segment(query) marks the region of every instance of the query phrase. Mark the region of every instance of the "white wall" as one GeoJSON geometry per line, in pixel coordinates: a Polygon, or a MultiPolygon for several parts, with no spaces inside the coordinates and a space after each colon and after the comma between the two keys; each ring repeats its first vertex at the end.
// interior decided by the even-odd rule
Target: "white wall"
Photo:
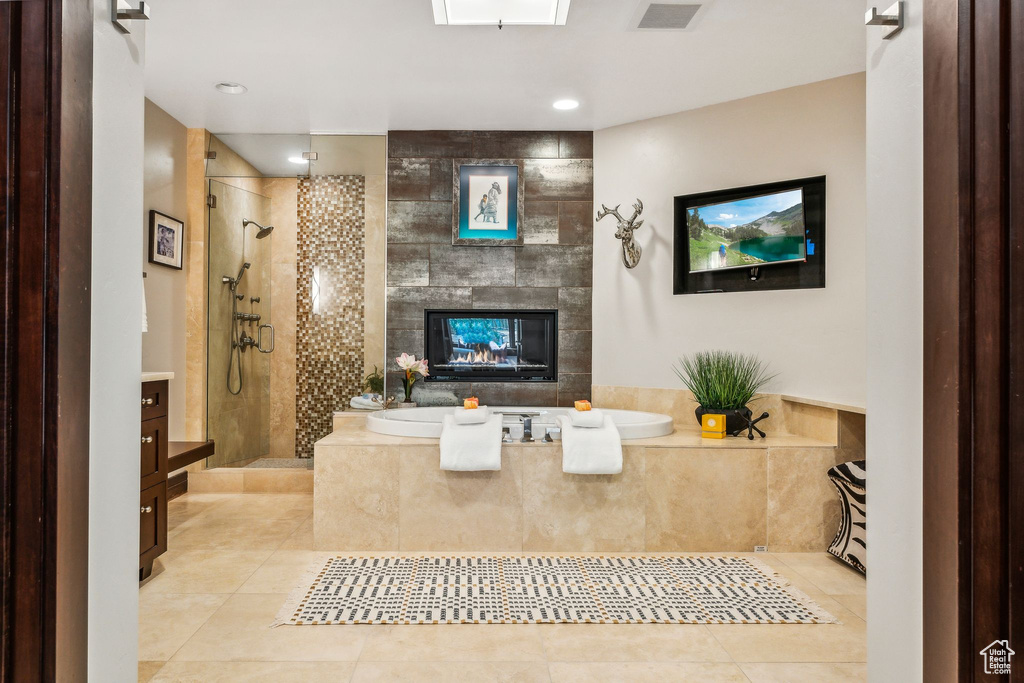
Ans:
{"type": "Polygon", "coordinates": [[[884,28],[869,27],[867,50],[867,136],[868,244],[886,244],[886,249],[873,249],[867,266],[868,340],[867,450],[870,460],[868,494],[868,658],[869,680],[919,682],[922,678],[922,475],[923,223],[923,79],[921,0],[907,1],[906,28],[892,41],[881,40],[884,28]]]}
{"type": "Polygon", "coordinates": [[[865,400],[865,156],[864,73],[843,77],[595,132],[595,204],[630,206],[637,196],[644,202],[644,224],[635,235],[645,250],[638,268],[626,270],[621,262],[619,241],[613,238],[615,226],[610,217],[595,225],[593,383],[599,385],[680,388],[670,366],[678,356],[706,349],[727,349],[760,355],[779,376],[768,390],[862,406],[865,400]],[[672,296],[673,196],[826,174],[827,238],[826,289],[672,296]]]}
{"type": "Polygon", "coordinates": [[[95,1],[94,60],[94,117],[92,287],[89,567],[89,681],[133,681],[137,679],[139,493],[140,469],[139,449],[142,277],[138,256],[142,249],[144,97],[144,24],[135,21],[130,37],[118,32],[110,20],[110,0],[95,1]]]}
{"type": "MultiPolygon", "coordinates": [[[[149,210],[156,210],[184,222],[187,217],[186,177],[187,133],[186,127],[150,101],[145,100],[145,115],[144,205],[139,225],[143,231],[141,268],[147,273],[145,288],[147,304],[148,331],[142,335],[142,371],[173,372],[175,377],[169,382],[168,435],[171,440],[185,440],[186,324],[186,281],[188,264],[187,253],[183,258],[181,271],[148,262],[149,244],[149,210]]],[[[187,235],[183,235],[183,250],[188,248],[187,235]]]]}

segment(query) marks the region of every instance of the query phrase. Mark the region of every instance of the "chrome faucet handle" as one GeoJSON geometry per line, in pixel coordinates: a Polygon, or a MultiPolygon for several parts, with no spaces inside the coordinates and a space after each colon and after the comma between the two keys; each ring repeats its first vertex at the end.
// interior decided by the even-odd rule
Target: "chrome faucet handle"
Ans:
{"type": "Polygon", "coordinates": [[[509,427],[502,427],[502,443],[512,443],[511,431],[509,427]]]}
{"type": "Polygon", "coordinates": [[[532,417],[523,417],[523,427],[524,431],[523,435],[521,439],[521,443],[531,443],[535,441],[532,435],[532,417]]]}

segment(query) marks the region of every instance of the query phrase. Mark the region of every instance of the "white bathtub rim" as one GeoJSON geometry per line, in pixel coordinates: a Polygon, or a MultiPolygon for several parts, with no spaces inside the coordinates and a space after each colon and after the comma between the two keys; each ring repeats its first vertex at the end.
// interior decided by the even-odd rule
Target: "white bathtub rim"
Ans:
{"type": "MultiPolygon", "coordinates": [[[[441,417],[451,411],[452,407],[416,407],[366,413],[366,428],[375,433],[400,437],[439,438],[441,433],[441,417]],[[412,419],[419,417],[424,418],[428,415],[437,415],[437,419],[412,419]]],[[[653,438],[673,434],[673,417],[666,415],[641,411],[603,409],[615,421],[623,440],[653,438]]],[[[490,409],[511,414],[518,412],[541,412],[558,414],[570,409],[565,408],[526,406],[497,406],[490,409]]],[[[535,419],[535,424],[541,425],[550,422],[543,417],[535,419]]],[[[535,428],[534,433],[536,439],[543,435],[543,431],[535,428]]]]}

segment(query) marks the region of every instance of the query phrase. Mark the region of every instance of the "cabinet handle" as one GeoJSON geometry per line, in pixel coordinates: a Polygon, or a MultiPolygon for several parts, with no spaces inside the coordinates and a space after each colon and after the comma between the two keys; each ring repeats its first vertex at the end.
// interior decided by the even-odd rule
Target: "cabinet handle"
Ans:
{"type": "Polygon", "coordinates": [[[154,404],[154,399],[152,398],[143,398],[142,401],[142,405],[145,406],[150,406],[154,404]]]}
{"type": "Polygon", "coordinates": [[[141,438],[142,443],[144,444],[148,444],[153,442],[153,437],[151,436],[145,436],[141,438]]]}
{"type": "Polygon", "coordinates": [[[148,514],[152,512],[152,507],[150,506],[144,506],[146,507],[141,507],[140,512],[142,514],[148,514]]]}

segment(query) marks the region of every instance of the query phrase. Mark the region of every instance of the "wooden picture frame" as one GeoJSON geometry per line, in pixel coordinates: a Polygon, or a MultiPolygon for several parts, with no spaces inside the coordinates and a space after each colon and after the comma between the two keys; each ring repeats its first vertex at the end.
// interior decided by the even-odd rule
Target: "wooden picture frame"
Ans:
{"type": "Polygon", "coordinates": [[[183,222],[159,211],[151,210],[149,214],[149,243],[148,262],[179,270],[183,269],[184,232],[184,226],[183,222]]]}

